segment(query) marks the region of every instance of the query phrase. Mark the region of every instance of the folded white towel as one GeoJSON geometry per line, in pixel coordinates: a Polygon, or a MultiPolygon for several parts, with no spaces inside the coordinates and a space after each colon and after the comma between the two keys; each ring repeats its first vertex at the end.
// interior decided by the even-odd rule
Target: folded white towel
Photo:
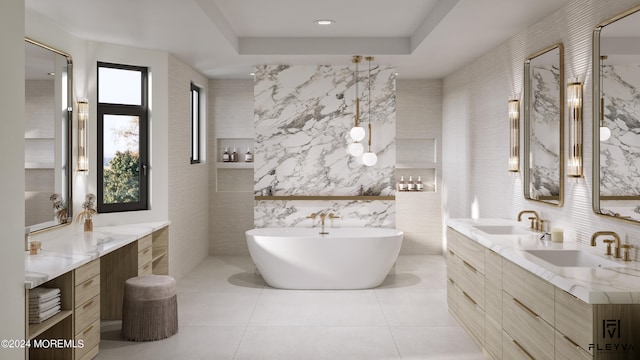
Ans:
{"type": "Polygon", "coordinates": [[[29,323],[33,324],[42,322],[53,316],[61,311],[61,308],[59,304],[51,309],[45,312],[38,315],[39,316],[34,316],[30,315],[29,318],[29,323]]]}
{"type": "Polygon", "coordinates": [[[60,294],[60,288],[50,288],[36,287],[36,288],[29,290],[29,299],[30,303],[33,301],[43,302],[52,299],[60,294]]]}
{"type": "Polygon", "coordinates": [[[59,296],[54,298],[43,303],[39,303],[34,305],[30,304],[29,309],[29,313],[32,314],[38,314],[46,311],[52,308],[57,305],[61,305],[61,299],[59,296]]]}

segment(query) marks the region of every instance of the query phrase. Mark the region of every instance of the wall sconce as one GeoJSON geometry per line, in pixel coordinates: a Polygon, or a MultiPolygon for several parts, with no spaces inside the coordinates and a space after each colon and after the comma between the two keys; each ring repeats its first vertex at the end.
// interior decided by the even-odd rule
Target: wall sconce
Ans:
{"type": "Polygon", "coordinates": [[[77,167],[78,171],[85,172],[89,170],[88,145],[87,141],[88,131],[87,127],[89,118],[89,105],[87,100],[79,100],[77,104],[78,116],[78,165],[77,167]]]}
{"type": "Polygon", "coordinates": [[[519,100],[513,99],[508,102],[509,115],[510,133],[510,141],[508,167],[508,172],[519,172],[519,121],[520,111],[519,100]]]}
{"type": "Polygon", "coordinates": [[[582,103],[583,87],[582,83],[576,81],[568,84],[567,89],[567,103],[569,111],[570,127],[570,150],[568,162],[568,177],[583,177],[583,138],[582,111],[582,103]]]}

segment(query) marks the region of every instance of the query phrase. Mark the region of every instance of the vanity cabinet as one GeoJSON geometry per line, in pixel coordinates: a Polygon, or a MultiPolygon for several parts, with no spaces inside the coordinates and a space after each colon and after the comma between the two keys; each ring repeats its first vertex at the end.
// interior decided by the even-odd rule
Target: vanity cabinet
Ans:
{"type": "Polygon", "coordinates": [[[75,349],[74,359],[79,360],[90,359],[96,356],[99,350],[100,330],[100,259],[96,259],[74,270],[75,280],[74,295],[75,299],[74,326],[75,340],[78,344],[82,342],[83,347],[75,349]]]}
{"type": "Polygon", "coordinates": [[[450,311],[467,331],[488,357],[495,359],[554,359],[558,360],[603,359],[640,359],[640,347],[637,339],[640,332],[640,304],[589,304],[548,282],[509,260],[449,227],[447,233],[448,247],[447,251],[448,303],[450,311]],[[482,286],[484,290],[484,296],[478,296],[478,290],[482,286]]]}
{"type": "Polygon", "coordinates": [[[25,351],[25,359],[56,359],[88,360],[95,358],[99,351],[101,319],[121,319],[121,314],[124,283],[128,278],[140,275],[153,274],[168,275],[168,225],[134,241],[129,240],[120,247],[89,262],[74,268],[39,286],[50,288],[60,288],[61,312],[38,324],[29,324],[29,289],[25,289],[26,307],[26,340],[45,342],[65,340],[65,346],[58,348],[51,346],[38,348],[33,346],[25,351]]]}
{"type": "Polygon", "coordinates": [[[448,229],[448,242],[447,263],[456,266],[456,270],[448,274],[448,288],[450,301],[455,302],[455,308],[450,308],[452,312],[458,319],[480,347],[484,349],[485,337],[485,282],[484,271],[485,267],[484,248],[480,245],[451,229],[448,229]]]}

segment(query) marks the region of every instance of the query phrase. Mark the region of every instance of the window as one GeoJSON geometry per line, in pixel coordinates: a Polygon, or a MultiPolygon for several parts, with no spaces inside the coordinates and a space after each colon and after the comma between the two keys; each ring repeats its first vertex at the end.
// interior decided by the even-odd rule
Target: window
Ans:
{"type": "Polygon", "coordinates": [[[200,119],[201,115],[200,110],[200,88],[191,82],[190,98],[191,100],[191,162],[192,164],[201,162],[200,155],[200,119]]]}
{"type": "Polygon", "coordinates": [[[98,62],[98,155],[98,184],[97,188],[98,200],[98,212],[116,212],[148,209],[148,101],[147,68],[141,67],[98,62]]]}

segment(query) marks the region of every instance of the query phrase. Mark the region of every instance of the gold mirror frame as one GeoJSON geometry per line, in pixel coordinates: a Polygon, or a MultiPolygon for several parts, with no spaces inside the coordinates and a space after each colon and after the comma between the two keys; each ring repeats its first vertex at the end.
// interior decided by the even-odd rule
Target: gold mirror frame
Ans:
{"type": "Polygon", "coordinates": [[[559,207],[563,206],[564,196],[564,128],[565,97],[564,94],[564,49],[562,43],[558,43],[541,50],[527,57],[524,64],[524,94],[523,99],[524,107],[524,124],[523,128],[524,144],[523,169],[524,177],[523,181],[524,197],[529,200],[536,201],[559,207]],[[531,83],[531,61],[554,50],[558,50],[559,82],[559,95],[558,139],[558,196],[553,195],[547,196],[541,195],[533,196],[530,189],[531,183],[531,159],[530,155],[531,147],[531,115],[531,98],[532,94],[531,83]]]}
{"type": "MultiPolygon", "coordinates": [[[[72,146],[73,86],[73,63],[71,55],[62,51],[27,37],[25,37],[25,44],[30,44],[38,47],[64,59],[60,59],[64,67],[66,78],[61,80],[60,87],[66,87],[66,95],[60,98],[62,101],[60,115],[61,117],[56,120],[54,115],[53,122],[60,120],[61,128],[58,134],[61,140],[59,147],[60,159],[54,158],[54,164],[60,164],[59,168],[54,168],[54,182],[60,181],[60,186],[58,191],[60,191],[61,199],[65,206],[63,212],[55,212],[52,201],[46,203],[51,212],[51,220],[39,223],[29,224],[25,223],[25,233],[43,231],[70,224],[72,221],[73,215],[72,210],[73,206],[72,191],[72,146]],[[60,180],[56,180],[56,176],[60,176],[60,180]]],[[[39,63],[41,59],[36,59],[34,63],[39,63]]],[[[56,132],[54,129],[54,142],[56,132]]],[[[58,92],[55,88],[53,92],[58,92]]],[[[59,93],[64,94],[63,90],[59,93]]]]}
{"type": "Polygon", "coordinates": [[[633,14],[640,12],[640,5],[634,7],[596,25],[593,31],[592,52],[592,123],[593,127],[592,134],[592,179],[593,183],[592,190],[592,207],[594,212],[598,215],[605,216],[629,222],[638,223],[640,219],[632,219],[631,217],[619,214],[610,210],[605,212],[601,207],[601,200],[632,200],[638,202],[640,195],[636,196],[613,196],[605,197],[600,194],[601,181],[600,160],[601,152],[600,141],[600,117],[603,105],[603,99],[601,96],[601,69],[602,65],[601,42],[601,32],[604,27],[633,14]]]}

